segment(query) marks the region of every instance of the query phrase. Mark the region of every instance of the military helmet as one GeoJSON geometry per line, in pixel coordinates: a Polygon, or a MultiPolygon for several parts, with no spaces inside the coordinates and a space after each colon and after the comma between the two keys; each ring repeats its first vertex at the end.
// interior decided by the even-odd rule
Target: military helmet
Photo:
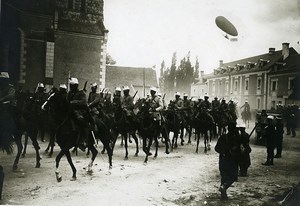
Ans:
{"type": "Polygon", "coordinates": [[[79,84],[78,79],[73,77],[72,76],[69,80],[69,82],[71,85],[78,84],[79,84]]]}

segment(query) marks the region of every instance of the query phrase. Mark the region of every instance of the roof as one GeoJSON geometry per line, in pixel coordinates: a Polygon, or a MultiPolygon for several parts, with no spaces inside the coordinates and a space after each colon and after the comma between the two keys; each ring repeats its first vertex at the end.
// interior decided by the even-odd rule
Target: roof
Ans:
{"type": "MultiPolygon", "coordinates": [[[[256,72],[269,70],[271,66],[272,66],[277,62],[283,61],[282,60],[282,50],[280,50],[272,53],[273,54],[267,53],[263,54],[234,61],[226,63],[223,64],[222,67],[217,67],[219,68],[215,69],[213,74],[204,76],[207,78],[210,78],[224,76],[232,75],[236,74],[240,74],[256,72]]],[[[289,48],[289,55],[292,56],[298,54],[296,50],[293,47],[289,48]]]]}
{"type": "Polygon", "coordinates": [[[300,73],[300,54],[293,54],[295,55],[290,55],[284,60],[280,59],[271,69],[270,73],[269,74],[271,75],[285,73],[289,72],[293,72],[300,73]]]}
{"type": "Polygon", "coordinates": [[[129,67],[117,66],[107,65],[106,68],[105,83],[107,88],[110,88],[113,92],[115,87],[120,86],[128,85],[129,86],[131,85],[139,87],[143,87],[143,79],[145,79],[145,87],[155,86],[156,88],[158,85],[157,80],[156,71],[151,68],[135,67],[129,67]],[[145,78],[143,77],[144,75],[142,74],[145,74],[145,78]]]}

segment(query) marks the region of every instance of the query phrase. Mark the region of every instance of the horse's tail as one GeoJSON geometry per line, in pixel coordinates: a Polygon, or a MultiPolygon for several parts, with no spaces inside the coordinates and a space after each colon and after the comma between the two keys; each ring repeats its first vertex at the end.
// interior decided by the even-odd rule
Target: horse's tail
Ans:
{"type": "Polygon", "coordinates": [[[8,134],[10,133],[1,133],[0,136],[0,150],[4,151],[8,154],[11,154],[13,151],[13,147],[12,142],[13,140],[11,135],[8,134]]]}

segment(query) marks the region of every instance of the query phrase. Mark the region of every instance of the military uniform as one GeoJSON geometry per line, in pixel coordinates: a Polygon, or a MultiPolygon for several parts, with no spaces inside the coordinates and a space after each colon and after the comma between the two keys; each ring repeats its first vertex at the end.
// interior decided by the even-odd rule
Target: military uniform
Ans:
{"type": "Polygon", "coordinates": [[[40,87],[42,88],[38,88],[38,90],[33,96],[34,112],[36,113],[37,117],[37,124],[40,131],[41,139],[42,141],[46,141],[44,139],[45,131],[45,127],[47,123],[46,120],[47,116],[46,114],[41,108],[43,104],[47,99],[48,96],[47,93],[44,92],[44,87],[40,87]]]}
{"type": "Polygon", "coordinates": [[[88,102],[88,106],[92,115],[94,116],[98,116],[99,115],[98,106],[98,105],[100,101],[100,95],[97,93],[92,91],[92,92],[89,93],[88,102]]]}
{"type": "Polygon", "coordinates": [[[276,150],[276,155],[273,157],[277,158],[281,158],[282,152],[282,146],[284,130],[283,127],[284,127],[282,121],[281,123],[281,119],[277,119],[277,122],[275,128],[276,140],[275,144],[276,150]]]}
{"type": "Polygon", "coordinates": [[[268,124],[264,129],[263,134],[266,140],[267,154],[267,161],[262,165],[270,166],[268,165],[273,165],[274,151],[275,144],[276,140],[275,133],[275,128],[273,124],[272,123],[273,118],[272,117],[268,117],[268,124]]]}
{"type": "Polygon", "coordinates": [[[158,96],[154,95],[155,96],[151,96],[149,100],[150,102],[150,108],[154,111],[153,115],[154,113],[154,120],[159,121],[161,121],[161,116],[160,112],[163,108],[163,105],[161,100],[158,96]]]}
{"type": "Polygon", "coordinates": [[[219,100],[215,99],[212,101],[212,109],[213,111],[217,111],[219,108],[220,104],[219,100]]]}
{"type": "Polygon", "coordinates": [[[243,148],[241,152],[241,158],[239,164],[240,172],[240,176],[247,176],[247,171],[250,165],[251,165],[250,154],[252,150],[249,144],[250,140],[250,138],[249,134],[245,131],[245,127],[241,128],[240,127],[241,133],[241,138],[242,148],[243,148]]]}

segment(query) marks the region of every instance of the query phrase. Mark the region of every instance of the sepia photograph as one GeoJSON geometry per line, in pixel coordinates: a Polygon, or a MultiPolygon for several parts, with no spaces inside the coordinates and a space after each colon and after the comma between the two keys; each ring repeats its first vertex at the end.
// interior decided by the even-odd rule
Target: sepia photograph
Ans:
{"type": "Polygon", "coordinates": [[[300,0],[139,0],[0,0],[0,205],[45,205],[169,206],[300,206],[300,0]]]}

